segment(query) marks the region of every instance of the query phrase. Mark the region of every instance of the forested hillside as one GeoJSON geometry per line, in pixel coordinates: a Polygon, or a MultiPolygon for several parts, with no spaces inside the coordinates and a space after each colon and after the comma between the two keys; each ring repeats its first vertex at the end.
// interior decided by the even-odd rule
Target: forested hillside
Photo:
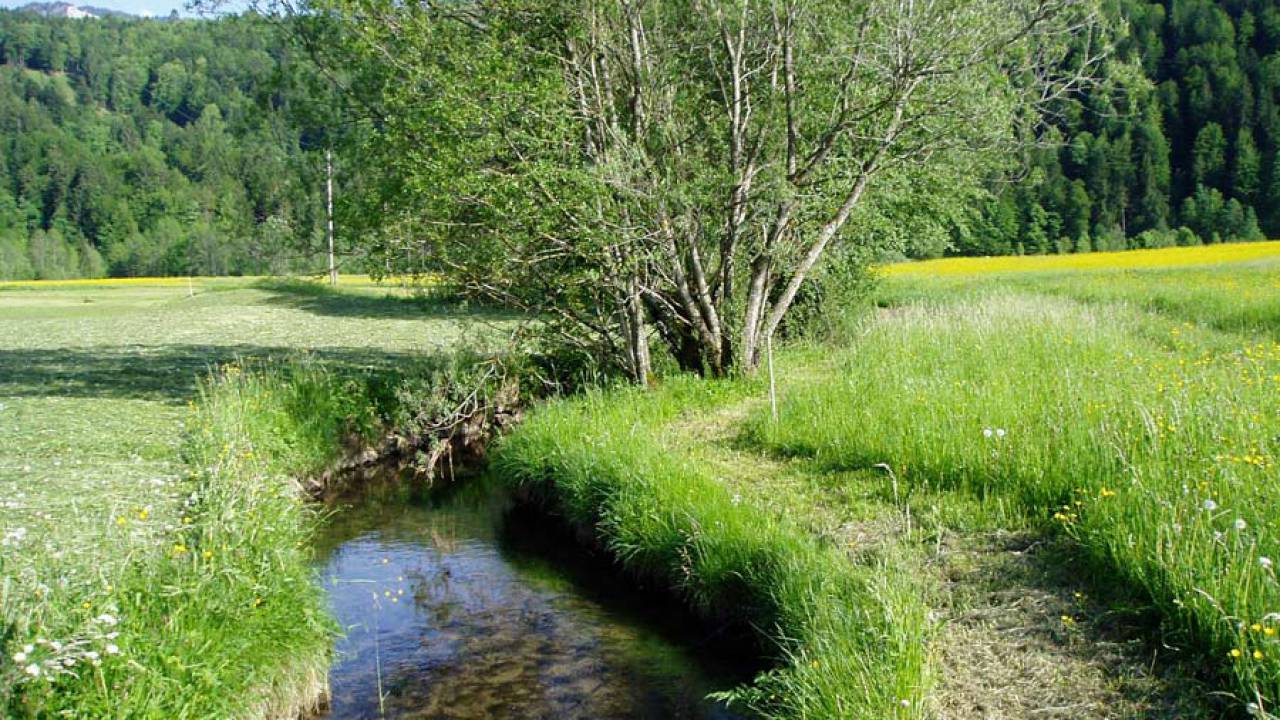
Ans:
{"type": "MultiPolygon", "coordinates": [[[[128,18],[66,19],[0,10],[0,278],[54,278],[97,275],[228,274],[313,269],[323,233],[323,149],[330,123],[322,122],[330,93],[273,24],[255,16],[161,22],[128,18]]],[[[1096,89],[1060,103],[1039,148],[1022,163],[1023,174],[990,182],[991,196],[955,224],[951,238],[920,236],[905,248],[913,255],[1075,252],[1252,239],[1280,235],[1280,9],[1273,0],[1112,0],[1108,10],[1128,26],[1096,89]]]]}
{"type": "Polygon", "coordinates": [[[295,106],[316,93],[293,89],[302,73],[271,24],[250,15],[219,20],[63,19],[5,11],[0,16],[0,278],[58,278],[80,276],[256,273],[303,266],[317,245],[323,222],[323,136],[302,132],[295,106]]]}
{"type": "Polygon", "coordinates": [[[1071,252],[1253,239],[1280,234],[1280,6],[1273,0],[1118,0],[1110,9],[1128,22],[1128,37],[1118,46],[1108,69],[1108,83],[1085,96],[1063,103],[1045,148],[1032,158],[1030,176],[1019,182],[994,184],[996,193],[969,225],[955,232],[955,251],[964,254],[1071,252]]]}

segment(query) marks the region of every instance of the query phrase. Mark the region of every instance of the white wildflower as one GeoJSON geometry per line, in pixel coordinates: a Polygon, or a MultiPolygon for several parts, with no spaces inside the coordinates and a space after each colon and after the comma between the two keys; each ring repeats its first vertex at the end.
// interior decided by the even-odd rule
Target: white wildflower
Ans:
{"type": "Polygon", "coordinates": [[[993,434],[993,430],[990,428],[983,428],[983,434],[985,438],[991,438],[993,434]]]}
{"type": "Polygon", "coordinates": [[[105,646],[104,651],[109,655],[117,655],[120,651],[118,646],[113,643],[110,643],[105,646]]]}
{"type": "Polygon", "coordinates": [[[30,644],[25,644],[23,648],[23,652],[27,654],[33,653],[35,649],[34,645],[30,644]]]}
{"type": "Polygon", "coordinates": [[[13,659],[15,663],[20,664],[25,663],[28,658],[27,654],[23,652],[18,652],[13,655],[13,659]]]}
{"type": "Polygon", "coordinates": [[[51,641],[49,644],[50,648],[55,652],[61,652],[63,646],[61,642],[57,641],[51,641]]]}
{"type": "Polygon", "coordinates": [[[997,437],[1002,438],[1006,436],[1006,430],[1002,428],[998,428],[994,431],[997,437]]]}
{"type": "Polygon", "coordinates": [[[118,622],[114,616],[110,614],[104,613],[95,618],[96,622],[100,623],[107,626],[115,626],[118,622]]]}
{"type": "Polygon", "coordinates": [[[100,656],[96,651],[87,651],[84,655],[86,659],[96,663],[99,660],[100,656]]]}
{"type": "Polygon", "coordinates": [[[1207,511],[1213,511],[1217,509],[1218,505],[1214,500],[1210,499],[1205,499],[1202,505],[1203,509],[1207,511]]]}
{"type": "Polygon", "coordinates": [[[1265,569],[1271,569],[1273,564],[1271,558],[1264,556],[1260,556],[1259,561],[1260,565],[1265,569]]]}
{"type": "Polygon", "coordinates": [[[1245,520],[1239,518],[1234,521],[1234,528],[1238,531],[1242,531],[1247,528],[1247,524],[1245,520]]]}
{"type": "Polygon", "coordinates": [[[741,503],[741,494],[736,493],[731,497],[731,502],[733,505],[737,505],[741,503]]]}
{"type": "Polygon", "coordinates": [[[27,674],[33,677],[39,677],[41,673],[41,670],[38,664],[33,663],[26,666],[24,670],[27,674]]]}

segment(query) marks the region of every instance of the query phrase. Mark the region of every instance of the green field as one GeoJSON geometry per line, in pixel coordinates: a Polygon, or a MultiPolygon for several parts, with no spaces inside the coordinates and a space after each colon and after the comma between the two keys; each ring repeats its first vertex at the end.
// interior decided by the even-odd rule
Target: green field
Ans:
{"type": "MultiPolygon", "coordinates": [[[[884,277],[867,302],[825,319],[823,337],[789,342],[777,355],[777,419],[764,376],[713,381],[667,376],[655,389],[604,389],[545,404],[493,450],[495,470],[596,539],[628,574],[668,589],[707,622],[755,633],[771,669],[726,696],[766,718],[1176,717],[1269,716],[1280,694],[1280,519],[1274,503],[1280,412],[1279,260],[1255,258],[1239,264],[930,275],[925,267],[884,277]]],[[[197,284],[14,286],[0,291],[0,627],[6,628],[0,690],[19,716],[264,717],[294,711],[321,688],[332,629],[306,562],[315,514],[295,485],[336,459],[351,432],[372,440],[387,428],[385,379],[484,333],[483,313],[462,314],[406,290],[361,284],[334,291],[312,285],[223,280],[197,284]]]]}
{"type": "MultiPolygon", "coordinates": [[[[224,539],[197,552],[189,534],[231,529],[224,520],[205,518],[213,501],[191,502],[194,493],[235,484],[208,479],[232,464],[222,455],[248,423],[268,421],[287,391],[295,393],[293,415],[324,417],[334,392],[299,392],[308,377],[347,376],[367,368],[404,367],[460,342],[464,317],[400,288],[363,285],[332,292],[316,285],[200,280],[189,288],[186,282],[25,285],[0,288],[0,640],[7,652],[0,666],[0,708],[22,693],[25,712],[48,715],[61,709],[80,717],[248,717],[274,703],[288,704],[297,686],[322,682],[328,629],[322,613],[311,619],[290,617],[292,610],[315,609],[317,595],[304,570],[290,557],[275,558],[281,568],[303,571],[304,586],[278,604],[280,618],[260,610],[272,580],[261,577],[273,562],[250,537],[244,541],[243,557],[224,539]],[[238,407],[235,381],[255,375],[239,369],[270,365],[300,365],[311,369],[283,384],[275,405],[268,396],[250,398],[256,405],[238,407]],[[210,392],[202,380],[224,367],[210,392]],[[283,666],[301,658],[308,671],[283,666]],[[290,647],[310,649],[291,658],[290,647]]],[[[249,501],[244,512],[261,514],[241,529],[248,533],[272,532],[307,522],[295,499],[277,506],[282,519],[268,520],[271,502],[249,501]]],[[[285,556],[306,537],[273,537],[285,556]]],[[[276,447],[273,469],[297,461],[276,447]]],[[[326,433],[327,453],[337,453],[337,433],[326,433]]],[[[219,498],[223,511],[236,505],[230,498],[219,498]]]]}

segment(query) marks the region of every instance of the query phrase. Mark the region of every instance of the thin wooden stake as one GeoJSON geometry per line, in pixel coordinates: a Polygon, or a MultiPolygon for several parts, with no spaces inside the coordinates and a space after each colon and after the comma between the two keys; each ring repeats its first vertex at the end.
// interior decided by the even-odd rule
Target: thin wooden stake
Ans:
{"type": "Polygon", "coordinates": [[[778,421],[778,411],[776,387],[772,346],[772,334],[766,338],[766,347],[769,377],[769,386],[772,421],[776,424],[778,421]]]}
{"type": "Polygon", "coordinates": [[[329,276],[330,284],[336,286],[338,282],[338,273],[335,262],[334,239],[333,194],[333,174],[331,148],[326,148],[326,206],[329,276]]]}

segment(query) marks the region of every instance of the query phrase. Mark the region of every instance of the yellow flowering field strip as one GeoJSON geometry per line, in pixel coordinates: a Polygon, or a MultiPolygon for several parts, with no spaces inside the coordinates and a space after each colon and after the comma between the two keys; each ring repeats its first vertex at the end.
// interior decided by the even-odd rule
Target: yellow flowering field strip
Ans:
{"type": "Polygon", "coordinates": [[[1061,255],[978,257],[960,257],[914,262],[897,263],[881,266],[878,270],[885,276],[968,276],[1007,273],[1083,270],[1152,269],[1237,263],[1280,258],[1280,241],[1268,241],[1111,252],[1061,255]]]}

